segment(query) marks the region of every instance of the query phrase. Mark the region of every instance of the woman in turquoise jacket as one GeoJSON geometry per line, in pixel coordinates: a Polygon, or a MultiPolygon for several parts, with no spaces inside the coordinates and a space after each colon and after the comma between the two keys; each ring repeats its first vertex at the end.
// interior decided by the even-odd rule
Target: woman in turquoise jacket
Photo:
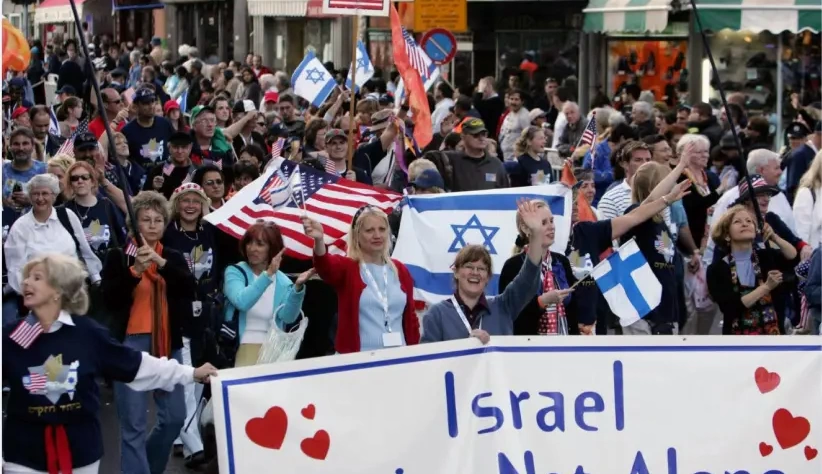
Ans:
{"type": "Polygon", "coordinates": [[[281,329],[298,319],[305,293],[304,284],[314,273],[313,269],[301,274],[294,283],[279,269],[284,249],[283,240],[279,229],[275,224],[269,222],[254,224],[247,230],[240,243],[240,251],[244,261],[226,268],[224,276],[223,291],[227,300],[224,317],[225,321],[232,321],[236,311],[239,315],[238,334],[240,345],[236,356],[235,367],[254,365],[257,360],[260,348],[267,338],[267,334],[273,322],[281,329]]]}

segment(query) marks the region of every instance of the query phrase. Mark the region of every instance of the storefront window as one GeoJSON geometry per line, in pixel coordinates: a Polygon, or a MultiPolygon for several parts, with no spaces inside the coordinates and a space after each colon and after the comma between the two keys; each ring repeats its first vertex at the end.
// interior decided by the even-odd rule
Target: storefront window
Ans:
{"type": "Polygon", "coordinates": [[[822,56],[820,52],[820,44],[822,44],[822,36],[818,33],[814,34],[808,31],[796,34],[787,32],[782,34],[782,64],[783,108],[782,115],[784,124],[796,119],[799,108],[822,100],[822,95],[820,91],[820,81],[822,77],[822,56]]]}
{"type": "Polygon", "coordinates": [[[688,67],[686,63],[688,44],[687,39],[613,39],[608,41],[608,94],[618,105],[620,95],[625,86],[634,83],[638,84],[641,90],[653,92],[656,100],[672,105],[679,103],[688,90],[688,67]]]}
{"type": "Polygon", "coordinates": [[[509,72],[519,70],[526,54],[531,55],[540,69],[545,69],[552,76],[561,80],[568,76],[577,74],[578,48],[579,32],[564,30],[549,31],[501,32],[497,33],[497,77],[503,77],[509,72]]]}
{"type": "MultiPolygon", "coordinates": [[[[746,97],[746,107],[750,115],[770,115],[776,111],[777,95],[777,77],[778,37],[770,32],[753,33],[746,31],[723,30],[710,37],[710,47],[716,61],[721,84],[726,95],[736,92],[743,93],[746,97]]],[[[715,106],[720,106],[717,78],[711,76],[708,97],[710,103],[715,106]]],[[[710,71],[710,65],[706,63],[707,71],[710,71]]]]}

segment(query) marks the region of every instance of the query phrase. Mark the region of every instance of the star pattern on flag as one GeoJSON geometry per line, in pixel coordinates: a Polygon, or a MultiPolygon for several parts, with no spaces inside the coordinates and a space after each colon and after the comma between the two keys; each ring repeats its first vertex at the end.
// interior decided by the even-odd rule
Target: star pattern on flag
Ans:
{"type": "Polygon", "coordinates": [[[370,61],[367,61],[365,57],[361,57],[357,59],[357,69],[358,71],[362,70],[364,72],[371,70],[370,63],[370,61]]]}
{"type": "Polygon", "coordinates": [[[321,82],[325,81],[325,73],[317,68],[316,67],[311,69],[306,70],[306,79],[310,81],[315,85],[321,82]]]}
{"type": "Polygon", "coordinates": [[[462,248],[467,245],[464,236],[467,231],[472,230],[478,230],[483,238],[482,245],[493,255],[497,254],[493,243],[493,239],[501,227],[485,226],[479,221],[478,217],[475,213],[464,225],[454,224],[450,224],[455,234],[455,238],[448,250],[449,254],[457,252],[462,248]]]}

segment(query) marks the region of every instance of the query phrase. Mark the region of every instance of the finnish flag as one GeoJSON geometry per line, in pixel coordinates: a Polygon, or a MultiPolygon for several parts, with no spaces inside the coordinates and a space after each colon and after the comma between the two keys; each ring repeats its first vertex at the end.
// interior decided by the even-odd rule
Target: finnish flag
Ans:
{"type": "Polygon", "coordinates": [[[591,274],[610,307],[611,311],[620,318],[621,326],[626,327],[641,319],[660,304],[662,291],[662,287],[633,238],[620,247],[616,252],[601,262],[592,270],[591,274]]]}
{"type": "Polygon", "coordinates": [[[293,73],[291,83],[295,94],[305,99],[313,105],[320,108],[332,92],[336,84],[333,76],[324,66],[316,56],[313,50],[309,52],[293,73]]]}
{"type": "MultiPolygon", "coordinates": [[[[356,92],[369,80],[373,77],[375,71],[362,41],[358,41],[356,53],[356,73],[355,77],[356,87],[356,92]]],[[[350,71],[345,84],[348,89],[352,89],[350,71]]]]}

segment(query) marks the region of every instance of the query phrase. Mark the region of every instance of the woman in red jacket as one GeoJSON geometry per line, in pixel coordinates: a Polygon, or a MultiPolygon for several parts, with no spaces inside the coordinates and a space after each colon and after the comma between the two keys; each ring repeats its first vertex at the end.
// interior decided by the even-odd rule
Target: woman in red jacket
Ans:
{"type": "Polygon", "coordinates": [[[338,323],[335,346],[338,353],[347,353],[418,344],[420,339],[419,321],[415,313],[413,294],[413,280],[407,268],[401,263],[390,258],[390,239],[388,218],[384,212],[374,206],[364,206],[354,215],[347,241],[348,256],[331,255],[327,252],[322,225],[306,216],[302,218],[306,235],[314,239],[314,265],[320,277],[334,288],[338,296],[338,323]]]}

